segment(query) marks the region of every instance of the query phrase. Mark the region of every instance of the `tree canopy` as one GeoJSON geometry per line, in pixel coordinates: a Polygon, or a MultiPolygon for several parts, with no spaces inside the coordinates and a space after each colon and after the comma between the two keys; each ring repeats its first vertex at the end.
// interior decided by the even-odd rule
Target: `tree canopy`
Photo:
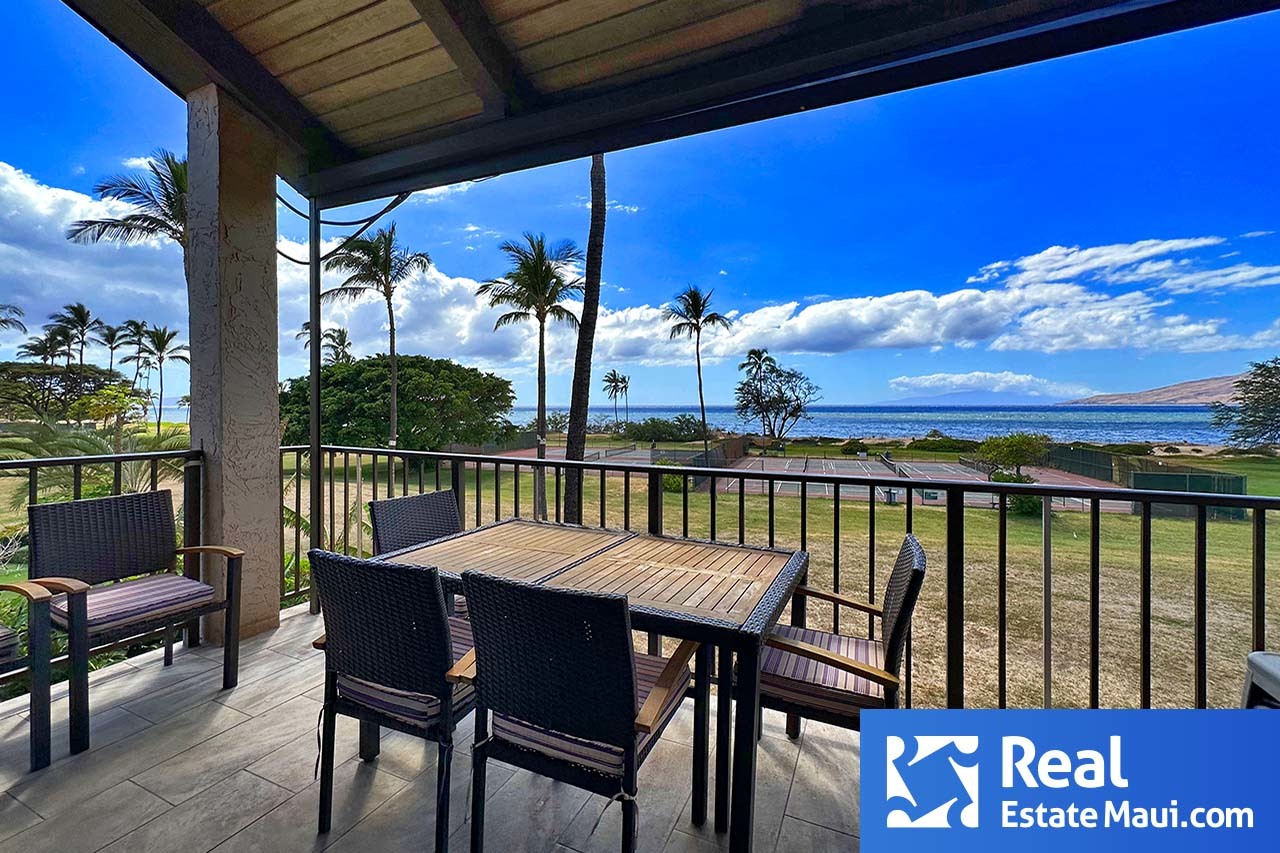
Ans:
{"type": "MultiPolygon", "coordinates": [[[[515,400],[511,382],[493,374],[457,364],[449,360],[402,355],[398,359],[399,411],[398,448],[416,450],[437,449],[451,442],[479,444],[502,437],[511,428],[505,417],[515,400]]],[[[326,364],[321,372],[322,441],[327,444],[379,446],[389,431],[390,370],[387,355],[381,354],[345,364],[326,364]]],[[[301,445],[309,440],[308,377],[288,379],[280,396],[284,443],[301,445]]]]}
{"type": "Polygon", "coordinates": [[[71,407],[79,398],[93,394],[122,378],[119,374],[88,363],[82,369],[72,370],[46,363],[2,362],[0,366],[0,409],[12,417],[60,420],[66,417],[71,407]]]}
{"type": "Polygon", "coordinates": [[[1249,371],[1235,383],[1235,400],[1233,404],[1213,403],[1213,425],[1228,432],[1229,443],[1237,447],[1252,448],[1280,445],[1280,356],[1267,361],[1251,363],[1249,371]]]}
{"type": "Polygon", "coordinates": [[[776,439],[784,438],[797,423],[809,418],[808,406],[820,399],[819,387],[800,371],[781,367],[765,350],[752,350],[747,360],[738,366],[747,374],[735,389],[736,413],[745,421],[760,421],[764,435],[776,439]]]}
{"type": "Polygon", "coordinates": [[[978,457],[1004,470],[1012,470],[1016,476],[1022,477],[1022,467],[1036,462],[1042,459],[1048,451],[1050,440],[1047,435],[1025,432],[1016,432],[1001,436],[994,436],[983,441],[978,450],[978,457]]]}

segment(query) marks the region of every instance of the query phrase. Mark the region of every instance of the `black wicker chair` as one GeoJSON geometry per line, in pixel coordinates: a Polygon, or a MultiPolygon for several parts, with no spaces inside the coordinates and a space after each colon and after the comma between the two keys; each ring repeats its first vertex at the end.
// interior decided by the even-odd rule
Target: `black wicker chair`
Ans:
{"type": "MultiPolygon", "coordinates": [[[[456,668],[450,676],[463,680],[474,678],[477,692],[476,742],[473,751],[471,850],[478,853],[483,849],[486,762],[492,758],[622,802],[622,850],[634,851],[637,843],[637,772],[689,690],[688,662],[699,646],[686,640],[669,659],[633,652],[627,597],[544,587],[470,571],[462,574],[476,641],[475,653],[456,668]]],[[[694,700],[704,703],[708,700],[703,690],[694,700]]]]}
{"type": "MultiPolygon", "coordinates": [[[[462,532],[463,528],[454,490],[441,490],[417,495],[373,501],[368,504],[372,529],[374,553],[378,555],[429,542],[436,539],[462,532]]],[[[453,615],[465,617],[467,613],[465,598],[446,594],[446,604],[453,615]]]]}
{"type": "MultiPolygon", "coordinates": [[[[29,692],[30,769],[34,771],[48,766],[51,761],[50,674],[51,657],[50,604],[54,595],[45,585],[29,582],[0,584],[0,592],[15,593],[25,599],[28,612],[27,627],[27,653],[23,656],[18,632],[0,623],[0,675],[24,668],[28,668],[29,692]]],[[[84,591],[78,590],[69,594],[75,601],[71,608],[78,613],[83,613],[84,591]]],[[[77,744],[73,737],[72,752],[83,751],[87,744],[77,744]]],[[[59,578],[54,580],[69,587],[75,586],[74,582],[59,578]]]]}
{"type": "MultiPolygon", "coordinates": [[[[907,534],[887,584],[882,606],[871,605],[834,593],[803,586],[797,588],[795,595],[816,598],[874,615],[881,620],[881,638],[858,638],[790,625],[777,625],[768,639],[761,659],[760,706],[856,730],[860,728],[860,711],[870,708],[894,708],[898,706],[902,656],[926,567],[926,555],[915,536],[907,534]]],[[[798,725],[789,720],[788,733],[797,737],[798,725]]]]}
{"type": "Polygon", "coordinates": [[[171,664],[174,631],[206,614],[225,612],[223,689],[235,687],[238,679],[241,563],[243,551],[220,545],[178,547],[170,491],[164,490],[76,501],[31,505],[28,510],[30,534],[29,580],[60,593],[49,602],[53,626],[68,633],[72,664],[71,729],[73,752],[89,743],[87,670],[89,649],[163,629],[165,640],[165,665],[171,664]],[[221,555],[227,562],[225,594],[219,599],[214,587],[191,575],[191,560],[187,560],[188,575],[177,573],[177,558],[203,554],[221,555]],[[84,610],[78,619],[75,611],[77,598],[84,610]]]}
{"type": "Polygon", "coordinates": [[[314,643],[326,653],[326,671],[321,746],[320,833],[329,832],[331,822],[335,727],[337,713],[360,720],[360,757],[368,762],[378,756],[381,726],[438,743],[435,850],[447,851],[449,828],[449,786],[454,728],[474,705],[474,690],[467,685],[456,687],[445,676],[451,667],[471,650],[471,630],[466,620],[447,616],[437,569],[359,559],[314,549],[309,554],[313,582],[325,617],[326,634],[314,643]]]}

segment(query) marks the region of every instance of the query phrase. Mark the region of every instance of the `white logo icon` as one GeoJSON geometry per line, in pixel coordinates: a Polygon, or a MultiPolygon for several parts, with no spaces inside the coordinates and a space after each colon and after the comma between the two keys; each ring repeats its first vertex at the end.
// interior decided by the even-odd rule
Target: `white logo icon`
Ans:
{"type": "Polygon", "coordinates": [[[886,823],[887,828],[952,828],[952,807],[959,804],[958,826],[973,828],[978,827],[978,765],[972,757],[976,754],[979,740],[977,736],[953,736],[915,735],[915,754],[906,759],[907,743],[901,736],[889,735],[886,744],[886,802],[903,801],[887,812],[886,823]],[[913,784],[909,787],[904,778],[904,771],[913,784]]]}

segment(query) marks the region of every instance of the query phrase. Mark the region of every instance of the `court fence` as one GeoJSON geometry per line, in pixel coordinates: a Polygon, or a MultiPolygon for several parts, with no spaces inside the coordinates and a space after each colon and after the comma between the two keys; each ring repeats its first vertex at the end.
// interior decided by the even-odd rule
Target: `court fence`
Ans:
{"type": "MultiPolygon", "coordinates": [[[[1093,448],[1053,445],[1043,461],[1049,467],[1132,489],[1194,492],[1225,495],[1247,495],[1247,477],[1239,475],[1167,461],[1159,458],[1124,455],[1093,448]]],[[[1178,505],[1158,505],[1156,514],[1165,517],[1185,517],[1189,511],[1178,505]]],[[[1229,507],[1213,507],[1210,512],[1214,517],[1241,518],[1240,513],[1229,507]]]]}

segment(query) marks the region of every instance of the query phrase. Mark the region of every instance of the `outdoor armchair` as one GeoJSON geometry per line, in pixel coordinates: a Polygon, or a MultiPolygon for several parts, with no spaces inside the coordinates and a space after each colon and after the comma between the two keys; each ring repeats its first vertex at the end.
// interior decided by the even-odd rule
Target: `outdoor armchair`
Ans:
{"type": "MultiPolygon", "coordinates": [[[[491,758],[622,802],[622,851],[635,851],[637,836],[637,773],[689,690],[689,662],[699,645],[686,640],[669,659],[634,652],[627,597],[551,588],[469,571],[462,574],[476,643],[474,658],[462,661],[450,676],[461,682],[474,681],[477,697],[471,804],[471,850],[483,851],[486,762],[491,758]]],[[[707,703],[705,692],[694,700],[707,703]]]]}
{"type": "MultiPolygon", "coordinates": [[[[801,606],[804,598],[814,597],[873,615],[881,625],[879,637],[860,638],[792,625],[777,625],[766,641],[761,660],[761,707],[858,730],[863,708],[897,708],[901,689],[901,665],[906,641],[926,568],[926,555],[916,538],[908,533],[901,548],[880,605],[864,603],[839,594],[802,586],[796,589],[792,607],[801,606]]],[[[788,732],[796,737],[798,729],[789,725],[788,732]]]]}
{"type": "Polygon", "coordinates": [[[54,627],[68,633],[72,671],[70,722],[73,752],[89,746],[89,723],[87,674],[90,649],[158,631],[165,632],[165,666],[171,664],[174,631],[204,615],[224,611],[223,689],[230,689],[237,684],[239,652],[240,580],[243,551],[220,545],[178,547],[171,492],[164,490],[75,501],[32,505],[28,509],[30,533],[29,580],[55,594],[49,602],[49,619],[54,627]],[[189,559],[187,575],[178,572],[176,558],[209,554],[226,560],[225,593],[219,597],[213,586],[196,577],[189,559]]]}
{"type": "Polygon", "coordinates": [[[313,581],[325,619],[326,634],[313,644],[325,653],[325,681],[321,732],[319,832],[329,832],[331,824],[336,716],[340,714],[360,720],[360,757],[368,762],[378,757],[381,726],[438,743],[435,850],[444,853],[448,847],[450,770],[455,726],[474,706],[474,690],[468,685],[455,686],[445,673],[472,648],[470,627],[465,619],[447,616],[437,569],[360,559],[314,549],[309,554],[313,581]]]}
{"type": "MultiPolygon", "coordinates": [[[[378,555],[424,544],[437,539],[462,532],[463,528],[455,493],[450,489],[403,497],[372,501],[368,504],[372,529],[374,553],[378,555]]],[[[446,602],[455,616],[466,616],[466,600],[446,595],[446,602]]]]}

